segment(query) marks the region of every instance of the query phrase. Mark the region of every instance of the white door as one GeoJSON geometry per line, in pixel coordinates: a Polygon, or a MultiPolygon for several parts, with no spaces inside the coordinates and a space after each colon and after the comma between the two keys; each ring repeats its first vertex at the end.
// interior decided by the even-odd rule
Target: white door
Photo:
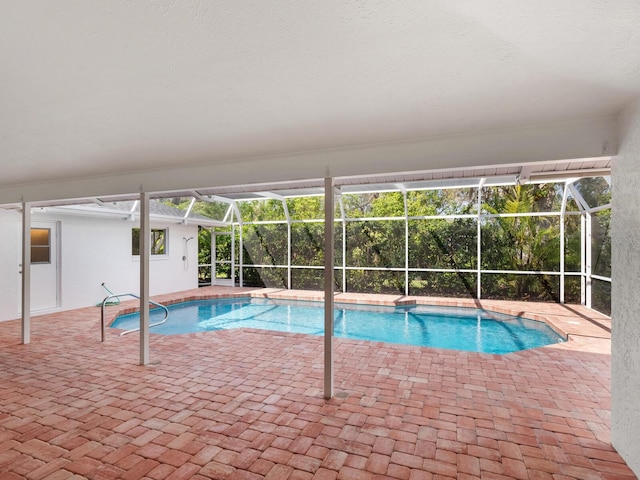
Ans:
{"type": "Polygon", "coordinates": [[[213,243],[212,248],[213,271],[212,280],[212,285],[235,286],[234,269],[234,235],[230,232],[214,232],[212,236],[213,243]]]}
{"type": "Polygon", "coordinates": [[[59,306],[59,226],[57,222],[33,222],[31,230],[31,311],[37,311],[54,309],[59,306]]]}

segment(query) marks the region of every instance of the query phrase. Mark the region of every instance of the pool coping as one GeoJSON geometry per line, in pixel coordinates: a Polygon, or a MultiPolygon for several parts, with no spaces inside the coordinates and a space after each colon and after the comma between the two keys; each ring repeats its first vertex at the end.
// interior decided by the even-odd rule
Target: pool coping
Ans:
{"type": "MultiPolygon", "coordinates": [[[[569,342],[579,339],[588,344],[598,340],[611,340],[611,318],[580,305],[496,300],[480,300],[469,298],[426,297],[383,294],[353,293],[335,293],[334,298],[335,303],[352,304],[363,304],[394,307],[418,305],[482,309],[484,311],[517,316],[544,323],[569,342]]],[[[324,301],[324,293],[319,291],[295,290],[268,288],[230,287],[217,286],[153,296],[152,300],[167,306],[185,302],[226,298],[239,298],[243,297],[320,302],[324,301]]],[[[117,310],[110,309],[105,324],[110,325],[117,316],[139,311],[138,301],[128,301],[120,303],[117,310]]]]}

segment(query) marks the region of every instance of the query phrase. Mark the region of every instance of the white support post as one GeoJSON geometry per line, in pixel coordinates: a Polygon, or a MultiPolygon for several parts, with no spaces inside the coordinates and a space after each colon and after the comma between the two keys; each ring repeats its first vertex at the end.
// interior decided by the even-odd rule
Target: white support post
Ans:
{"type": "Polygon", "coordinates": [[[231,243],[231,272],[232,286],[234,286],[234,288],[236,283],[235,270],[235,225],[232,224],[231,243]]]}
{"type": "Polygon", "coordinates": [[[585,295],[585,304],[588,308],[592,308],[592,216],[591,212],[586,212],[585,217],[585,278],[586,282],[585,295]]]}
{"type": "Polygon", "coordinates": [[[581,257],[581,304],[586,306],[586,219],[586,214],[587,213],[583,212],[580,217],[581,223],[581,241],[580,245],[581,251],[580,253],[581,257]]]}
{"type": "Polygon", "coordinates": [[[234,200],[231,206],[233,206],[233,210],[238,222],[238,227],[240,232],[239,237],[239,260],[238,258],[239,266],[239,286],[244,287],[243,269],[243,223],[242,218],[237,204],[234,200]]]}
{"type": "Polygon", "coordinates": [[[334,313],[334,203],[334,192],[333,179],[329,177],[324,181],[325,197],[324,201],[325,211],[325,215],[324,224],[325,228],[324,245],[324,397],[327,399],[332,398],[334,385],[333,378],[333,347],[334,313]]]}
{"type": "Polygon", "coordinates": [[[405,290],[405,295],[408,296],[409,294],[409,227],[407,193],[406,189],[402,188],[404,210],[405,226],[405,290]]]}
{"type": "Polygon", "coordinates": [[[292,245],[291,218],[286,201],[286,199],[282,198],[283,209],[287,223],[287,289],[290,290],[292,289],[292,270],[291,266],[292,250],[292,245]]]}
{"type": "Polygon", "coordinates": [[[21,321],[21,344],[30,344],[30,321],[31,299],[31,204],[28,202],[22,202],[22,259],[21,270],[22,274],[21,321]]]}
{"type": "Polygon", "coordinates": [[[580,193],[574,183],[567,182],[572,195],[580,210],[581,214],[581,304],[591,307],[591,224],[591,213],[589,205],[580,193]]]}
{"type": "Polygon", "coordinates": [[[559,264],[560,272],[560,284],[559,291],[560,299],[559,297],[560,304],[565,304],[565,243],[565,215],[563,214],[560,218],[560,266],[559,264]]]}
{"type": "Polygon", "coordinates": [[[239,286],[242,287],[244,286],[243,268],[244,268],[243,263],[244,259],[243,252],[244,247],[243,238],[243,224],[239,222],[239,228],[240,232],[239,239],[239,286]]]}
{"type": "Polygon", "coordinates": [[[292,251],[292,240],[291,223],[289,220],[287,223],[287,289],[290,290],[292,289],[292,269],[291,265],[292,251]]]}
{"type": "Polygon", "coordinates": [[[243,245],[243,225],[241,222],[239,225],[240,232],[239,241],[239,286],[242,287],[244,286],[243,268],[244,268],[243,263],[244,258],[243,253],[244,246],[243,245]]]}
{"type": "Polygon", "coordinates": [[[211,257],[210,261],[211,265],[211,286],[215,285],[217,277],[217,237],[214,229],[212,227],[211,232],[210,245],[211,257]]]}
{"type": "Polygon", "coordinates": [[[150,253],[150,243],[151,235],[149,217],[149,194],[145,192],[141,192],[140,197],[140,231],[139,242],[140,264],[140,361],[140,365],[147,365],[149,362],[149,275],[150,253]]]}
{"type": "Polygon", "coordinates": [[[560,270],[560,304],[565,304],[565,229],[566,207],[568,199],[569,189],[568,184],[565,184],[561,208],[560,223],[560,249],[559,256],[560,262],[559,266],[560,270]]]}
{"type": "Polygon", "coordinates": [[[341,194],[339,197],[339,204],[341,216],[342,228],[342,292],[346,293],[347,289],[346,270],[346,253],[347,240],[346,223],[346,219],[343,200],[341,194]]]}
{"type": "Polygon", "coordinates": [[[486,178],[482,178],[479,183],[478,188],[477,213],[477,299],[480,300],[481,298],[481,270],[482,252],[481,229],[481,222],[482,216],[481,212],[482,206],[482,191],[486,178]]]}

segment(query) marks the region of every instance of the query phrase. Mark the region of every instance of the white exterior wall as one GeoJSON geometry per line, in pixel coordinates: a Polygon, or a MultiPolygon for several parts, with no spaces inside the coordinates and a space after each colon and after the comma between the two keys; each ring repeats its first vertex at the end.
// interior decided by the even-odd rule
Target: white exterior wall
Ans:
{"type": "MultiPolygon", "coordinates": [[[[131,254],[131,229],[139,226],[138,222],[117,219],[43,213],[34,208],[32,222],[60,222],[60,306],[57,310],[64,310],[95,305],[108,294],[100,285],[104,282],[113,293],[130,293],[139,294],[139,259],[131,254]]],[[[151,221],[152,228],[166,228],[168,232],[167,256],[152,256],[150,264],[150,295],[197,288],[197,226],[172,223],[160,223],[151,221]],[[194,237],[188,244],[187,262],[183,261],[185,238],[194,237]]],[[[20,255],[20,214],[0,210],[0,244],[3,253],[0,257],[1,274],[0,279],[0,321],[18,318],[21,288],[18,267],[20,255]]],[[[45,313],[41,311],[33,314],[45,313]]]]}
{"type": "Polygon", "coordinates": [[[636,475],[640,476],[640,442],[638,442],[640,427],[640,304],[638,298],[638,289],[640,282],[640,99],[635,104],[627,108],[621,117],[621,147],[613,171],[612,252],[612,443],[636,475]]]}
{"type": "Polygon", "coordinates": [[[12,319],[17,318],[21,301],[21,277],[19,273],[21,260],[21,215],[16,211],[0,210],[0,320],[12,319]]]}

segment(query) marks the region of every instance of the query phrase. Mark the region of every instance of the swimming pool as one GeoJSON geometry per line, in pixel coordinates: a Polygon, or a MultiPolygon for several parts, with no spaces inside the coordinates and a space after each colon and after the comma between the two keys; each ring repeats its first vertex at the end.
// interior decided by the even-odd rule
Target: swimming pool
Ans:
{"type": "MultiPolygon", "coordinates": [[[[561,342],[565,339],[544,323],[523,318],[476,309],[414,305],[397,307],[347,304],[336,304],[335,312],[334,333],[336,337],[469,351],[502,354],[561,342]]],[[[168,335],[238,328],[248,328],[317,335],[324,335],[324,312],[322,303],[318,302],[260,299],[244,297],[240,298],[194,301],[169,305],[170,314],[166,323],[149,329],[153,333],[168,335]]],[[[125,330],[139,327],[139,313],[118,316],[112,323],[111,327],[125,330]]],[[[150,314],[150,323],[160,321],[165,313],[159,309],[153,309],[150,314]]]]}

